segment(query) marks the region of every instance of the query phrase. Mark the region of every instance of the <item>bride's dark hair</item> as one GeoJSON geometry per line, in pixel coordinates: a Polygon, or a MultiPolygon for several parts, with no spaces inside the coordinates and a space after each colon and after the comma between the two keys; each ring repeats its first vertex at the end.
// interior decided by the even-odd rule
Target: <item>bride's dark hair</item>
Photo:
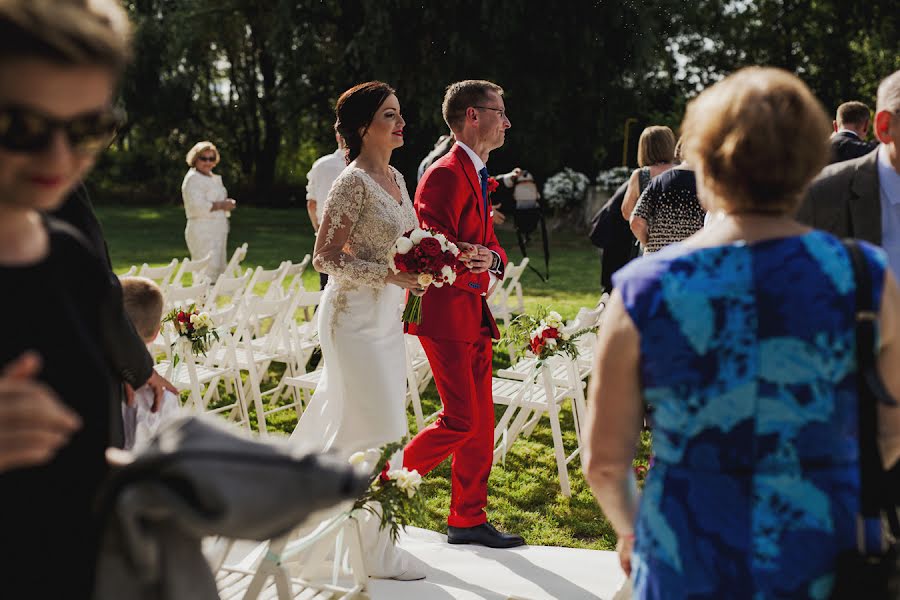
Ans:
{"type": "Polygon", "coordinates": [[[339,98],[335,108],[336,116],[335,129],[343,138],[346,144],[345,159],[347,164],[353,161],[361,152],[362,140],[378,109],[389,96],[395,93],[395,90],[385,83],[377,81],[371,81],[356,85],[343,93],[339,98]]]}

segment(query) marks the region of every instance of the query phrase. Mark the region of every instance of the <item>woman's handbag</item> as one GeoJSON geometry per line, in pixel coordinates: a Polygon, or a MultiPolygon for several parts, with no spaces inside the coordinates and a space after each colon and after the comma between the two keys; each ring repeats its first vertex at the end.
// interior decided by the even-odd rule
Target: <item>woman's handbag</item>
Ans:
{"type": "Polygon", "coordinates": [[[875,354],[876,324],[877,316],[872,305],[872,280],[866,259],[858,243],[847,239],[844,244],[851,258],[856,284],[856,346],[858,382],[858,434],[860,473],[860,505],[858,547],[838,555],[835,585],[831,596],[832,600],[855,599],[879,600],[900,598],[900,552],[896,541],[900,536],[900,525],[897,518],[897,469],[885,472],[877,440],[877,404],[897,405],[885,388],[878,373],[875,354]],[[893,538],[887,545],[883,541],[882,515],[886,518],[893,538]]]}

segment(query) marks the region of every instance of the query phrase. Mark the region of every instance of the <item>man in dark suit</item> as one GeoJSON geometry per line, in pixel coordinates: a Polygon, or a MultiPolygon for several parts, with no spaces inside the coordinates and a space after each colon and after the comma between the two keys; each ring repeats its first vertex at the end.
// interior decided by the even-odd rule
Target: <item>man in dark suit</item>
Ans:
{"type": "Polygon", "coordinates": [[[798,220],[841,237],[855,237],[882,246],[887,252],[889,264],[896,275],[900,270],[900,71],[896,71],[882,81],[879,87],[874,125],[875,136],[880,142],[876,149],[861,157],[826,167],[811,186],[797,216],[798,220]]]}
{"type": "Polygon", "coordinates": [[[863,156],[872,151],[879,144],[865,141],[868,132],[870,119],[870,109],[866,104],[856,101],[842,103],[837,109],[836,118],[833,122],[834,133],[831,138],[830,145],[831,150],[829,163],[832,164],[849,160],[863,156]]]}

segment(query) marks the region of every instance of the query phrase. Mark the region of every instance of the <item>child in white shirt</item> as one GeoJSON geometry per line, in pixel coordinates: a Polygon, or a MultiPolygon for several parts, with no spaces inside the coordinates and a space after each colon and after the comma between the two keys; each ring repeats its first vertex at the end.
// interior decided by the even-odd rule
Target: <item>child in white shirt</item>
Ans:
{"type": "MultiPolygon", "coordinates": [[[[125,449],[129,450],[142,447],[153,436],[161,424],[180,414],[182,410],[178,396],[165,389],[158,411],[153,412],[154,392],[151,387],[145,385],[135,391],[132,404],[123,404],[122,408],[124,427],[125,449]]],[[[136,330],[145,343],[149,344],[156,338],[160,329],[164,302],[161,289],[154,281],[141,277],[121,277],[124,307],[136,330]]]]}

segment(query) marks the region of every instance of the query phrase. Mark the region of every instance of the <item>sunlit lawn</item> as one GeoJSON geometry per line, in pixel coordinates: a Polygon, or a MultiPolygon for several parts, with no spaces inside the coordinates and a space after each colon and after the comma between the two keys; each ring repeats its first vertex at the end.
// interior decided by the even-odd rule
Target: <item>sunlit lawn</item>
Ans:
{"type": "MultiPolygon", "coordinates": [[[[507,455],[505,463],[494,467],[490,480],[489,519],[501,527],[524,535],[531,544],[607,549],[613,549],[615,539],[611,529],[598,508],[580,472],[580,464],[577,458],[568,465],[573,497],[567,499],[561,496],[549,427],[545,419],[529,438],[517,440],[507,455]]],[[[97,211],[103,224],[115,270],[122,273],[130,266],[146,262],[152,265],[164,264],[187,253],[184,237],[184,212],[180,206],[149,208],[102,206],[97,211]]],[[[541,304],[557,310],[566,318],[572,318],[581,306],[594,306],[599,296],[600,260],[583,233],[551,233],[550,280],[544,283],[530,270],[522,278],[527,310],[541,304]]],[[[298,262],[313,249],[314,240],[305,209],[283,210],[242,207],[233,214],[229,239],[229,253],[240,243],[249,242],[249,250],[245,266],[275,268],[283,259],[298,262]]],[[[428,511],[420,526],[444,532],[449,502],[449,461],[445,461],[427,477],[424,489],[428,511]]],[[[567,455],[576,447],[571,413],[567,405],[561,416],[567,455]]],[[[270,429],[290,432],[297,421],[292,411],[281,411],[271,422],[270,429]]],[[[519,262],[521,255],[512,230],[502,230],[499,235],[512,261],[519,262]]],[[[433,382],[423,396],[424,409],[428,415],[439,408],[439,400],[433,382]]],[[[543,272],[543,258],[539,239],[534,239],[528,250],[536,267],[543,272]]],[[[303,278],[308,289],[318,289],[318,275],[310,269],[303,278]]],[[[497,349],[495,365],[509,364],[505,350],[497,349]]],[[[416,430],[410,412],[411,432],[416,430]]]]}

